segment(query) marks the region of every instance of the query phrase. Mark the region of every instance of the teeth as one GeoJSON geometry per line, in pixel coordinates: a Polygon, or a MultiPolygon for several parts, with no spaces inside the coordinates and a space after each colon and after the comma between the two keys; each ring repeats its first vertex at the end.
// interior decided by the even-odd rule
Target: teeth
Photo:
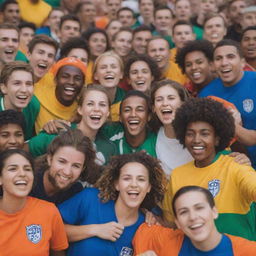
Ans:
{"type": "Polygon", "coordinates": [[[105,76],[105,79],[114,79],[114,76],[108,75],[109,76],[105,76]]]}
{"type": "Polygon", "coordinates": [[[4,51],[6,52],[4,53],[11,54],[15,52],[12,50],[8,49],[4,51]]]}
{"type": "Polygon", "coordinates": [[[198,72],[196,72],[192,74],[193,78],[198,78],[202,75],[198,72]]]}
{"type": "Polygon", "coordinates": [[[27,99],[29,97],[25,96],[19,95],[21,96],[17,96],[18,99],[27,99]]]}
{"type": "Polygon", "coordinates": [[[139,124],[139,121],[135,120],[132,120],[127,123],[131,124],[139,124]]]}
{"type": "Polygon", "coordinates": [[[211,37],[214,38],[218,38],[218,34],[212,34],[211,37]]]}
{"type": "Polygon", "coordinates": [[[37,65],[41,68],[47,68],[47,65],[42,63],[41,63],[37,65]]]}
{"type": "Polygon", "coordinates": [[[165,109],[160,112],[164,113],[172,113],[172,111],[168,109],[165,109]]]}
{"type": "Polygon", "coordinates": [[[89,117],[92,119],[100,120],[101,118],[101,116],[97,115],[93,115],[89,117]]]}
{"type": "Polygon", "coordinates": [[[65,176],[61,175],[59,175],[61,179],[66,181],[70,179],[69,178],[65,176]]]}
{"type": "Polygon", "coordinates": [[[15,185],[27,185],[27,182],[25,181],[17,181],[16,180],[15,185]]]}
{"type": "Polygon", "coordinates": [[[232,71],[229,69],[227,70],[223,70],[220,72],[225,73],[232,71]]]}
{"type": "Polygon", "coordinates": [[[193,149],[197,150],[201,150],[205,148],[202,146],[194,146],[193,149]]]}
{"type": "Polygon", "coordinates": [[[71,87],[66,87],[65,90],[74,92],[75,90],[75,88],[71,87]]]}
{"type": "Polygon", "coordinates": [[[202,224],[196,224],[189,227],[192,229],[198,228],[204,225],[202,224]]]}
{"type": "Polygon", "coordinates": [[[145,81],[137,81],[136,84],[139,85],[144,85],[145,83],[145,81]]]}

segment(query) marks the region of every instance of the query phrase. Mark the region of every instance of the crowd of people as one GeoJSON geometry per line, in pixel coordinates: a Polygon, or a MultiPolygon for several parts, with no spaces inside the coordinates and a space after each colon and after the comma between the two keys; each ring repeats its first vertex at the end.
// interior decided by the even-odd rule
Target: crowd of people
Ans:
{"type": "Polygon", "coordinates": [[[256,256],[256,250],[256,9],[256,0],[0,0],[0,224],[0,256],[33,256],[78,256],[82,255],[99,256],[213,256],[226,255],[256,256]]]}

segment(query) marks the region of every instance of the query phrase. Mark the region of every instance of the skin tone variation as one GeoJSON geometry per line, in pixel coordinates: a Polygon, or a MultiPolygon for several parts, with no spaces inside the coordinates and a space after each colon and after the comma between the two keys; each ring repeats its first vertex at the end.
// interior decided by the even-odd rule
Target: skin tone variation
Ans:
{"type": "Polygon", "coordinates": [[[33,81],[32,74],[26,71],[20,70],[15,70],[17,71],[13,71],[6,84],[2,84],[1,89],[1,90],[4,95],[4,103],[5,109],[13,109],[19,111],[20,111],[27,106],[31,99],[33,95],[34,87],[33,81]]]}
{"type": "Polygon", "coordinates": [[[116,36],[115,40],[112,41],[112,47],[115,52],[116,53],[121,57],[127,57],[130,52],[132,48],[132,32],[126,31],[119,31],[117,35],[116,36]]]}

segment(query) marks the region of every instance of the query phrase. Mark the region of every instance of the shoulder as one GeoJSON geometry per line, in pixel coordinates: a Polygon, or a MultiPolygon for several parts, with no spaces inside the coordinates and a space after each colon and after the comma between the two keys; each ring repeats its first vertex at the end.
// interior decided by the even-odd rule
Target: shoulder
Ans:
{"type": "Polygon", "coordinates": [[[239,237],[227,234],[225,235],[230,238],[232,245],[234,253],[234,255],[238,255],[240,256],[244,255],[249,256],[255,256],[256,254],[256,242],[254,241],[250,241],[246,239],[239,237]]]}

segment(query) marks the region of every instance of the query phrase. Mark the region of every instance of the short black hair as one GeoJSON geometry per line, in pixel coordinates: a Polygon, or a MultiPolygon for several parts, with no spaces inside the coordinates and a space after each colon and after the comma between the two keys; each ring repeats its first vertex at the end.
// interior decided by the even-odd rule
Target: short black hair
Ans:
{"type": "Polygon", "coordinates": [[[235,47],[240,57],[243,58],[243,54],[239,43],[238,42],[231,39],[224,39],[222,40],[216,44],[215,48],[214,49],[213,53],[215,53],[216,49],[223,46],[231,46],[235,47]]]}
{"type": "Polygon", "coordinates": [[[141,61],[142,61],[148,64],[149,67],[152,75],[154,76],[154,80],[159,80],[161,75],[161,72],[160,72],[158,67],[156,63],[151,57],[146,54],[133,54],[126,60],[124,72],[125,77],[129,77],[129,74],[131,66],[134,62],[141,61]]]}
{"type": "Polygon", "coordinates": [[[176,60],[176,62],[182,71],[184,74],[185,72],[185,58],[188,53],[196,51],[202,52],[209,61],[213,61],[213,47],[211,43],[209,41],[205,40],[193,40],[195,41],[190,41],[185,44],[185,46],[177,51],[176,60]]]}
{"type": "Polygon", "coordinates": [[[148,96],[142,92],[137,90],[131,90],[129,91],[128,91],[122,100],[120,104],[120,113],[122,112],[121,109],[122,111],[123,102],[128,98],[135,96],[142,98],[146,101],[148,111],[149,115],[151,113],[151,109],[150,100],[148,96]]]}
{"type": "Polygon", "coordinates": [[[24,28],[29,28],[33,30],[35,32],[36,31],[36,27],[34,23],[23,21],[21,21],[18,26],[18,27],[20,30],[24,28]]]}
{"type": "Polygon", "coordinates": [[[81,30],[81,23],[78,17],[72,14],[67,14],[63,16],[62,15],[60,22],[59,28],[61,29],[64,22],[69,20],[74,21],[78,23],[79,23],[80,29],[78,30],[81,30]]]}
{"type": "Polygon", "coordinates": [[[155,17],[157,12],[161,10],[166,10],[170,11],[170,12],[173,18],[174,16],[174,14],[172,9],[171,9],[166,5],[161,5],[157,6],[154,10],[154,19],[155,17]]]}
{"type": "Polygon", "coordinates": [[[107,45],[106,50],[107,52],[110,48],[109,39],[108,41],[108,36],[105,30],[98,28],[94,27],[96,28],[92,27],[94,28],[89,28],[89,29],[82,33],[82,38],[84,38],[88,43],[89,41],[91,36],[96,33],[100,33],[104,35],[106,39],[106,43],[107,45]]]}
{"type": "Polygon", "coordinates": [[[175,194],[173,198],[171,203],[172,205],[172,209],[175,217],[177,216],[176,207],[175,209],[175,204],[178,198],[182,195],[189,192],[195,192],[193,191],[200,192],[205,195],[206,199],[212,209],[215,205],[215,202],[213,196],[210,191],[205,188],[197,186],[185,186],[181,188],[175,193],[175,194]]]}
{"type": "Polygon", "coordinates": [[[179,21],[175,22],[172,28],[172,32],[174,33],[175,28],[178,26],[182,25],[186,25],[190,27],[192,32],[193,33],[194,33],[193,28],[193,26],[191,22],[183,20],[177,20],[179,21]]]}
{"type": "Polygon", "coordinates": [[[86,51],[88,55],[88,58],[90,58],[90,53],[89,48],[86,41],[81,37],[73,37],[75,38],[70,38],[68,41],[63,44],[60,50],[60,59],[61,59],[68,56],[69,52],[73,49],[80,48],[78,49],[82,49],[86,51]]]}
{"type": "Polygon", "coordinates": [[[234,120],[232,116],[222,103],[216,101],[208,98],[194,98],[186,101],[182,105],[177,111],[173,123],[174,130],[177,138],[181,144],[185,147],[185,137],[188,125],[193,122],[201,121],[210,124],[214,129],[216,136],[218,136],[220,140],[218,146],[216,146],[216,153],[225,149],[229,144],[235,133],[235,127],[234,120]]]}
{"type": "Polygon", "coordinates": [[[3,2],[1,6],[1,12],[4,12],[6,8],[9,4],[17,4],[18,6],[18,2],[15,0],[7,0],[3,2]]]}
{"type": "Polygon", "coordinates": [[[133,30],[133,37],[136,33],[140,32],[145,31],[147,31],[151,33],[152,32],[149,26],[142,24],[144,25],[141,25],[137,27],[133,30]]]}
{"type": "Polygon", "coordinates": [[[250,27],[246,27],[242,32],[241,41],[243,37],[246,32],[250,30],[256,30],[256,26],[248,26],[250,27]]]}
{"type": "Polygon", "coordinates": [[[11,124],[15,124],[21,127],[24,135],[25,134],[26,126],[26,124],[25,119],[22,113],[12,109],[7,109],[9,110],[0,111],[0,127],[4,126],[5,125],[11,124]]]}
{"type": "Polygon", "coordinates": [[[132,14],[133,18],[135,18],[135,14],[133,10],[131,8],[127,7],[124,7],[120,8],[117,12],[117,17],[119,17],[120,12],[125,11],[130,11],[132,14]]]}

